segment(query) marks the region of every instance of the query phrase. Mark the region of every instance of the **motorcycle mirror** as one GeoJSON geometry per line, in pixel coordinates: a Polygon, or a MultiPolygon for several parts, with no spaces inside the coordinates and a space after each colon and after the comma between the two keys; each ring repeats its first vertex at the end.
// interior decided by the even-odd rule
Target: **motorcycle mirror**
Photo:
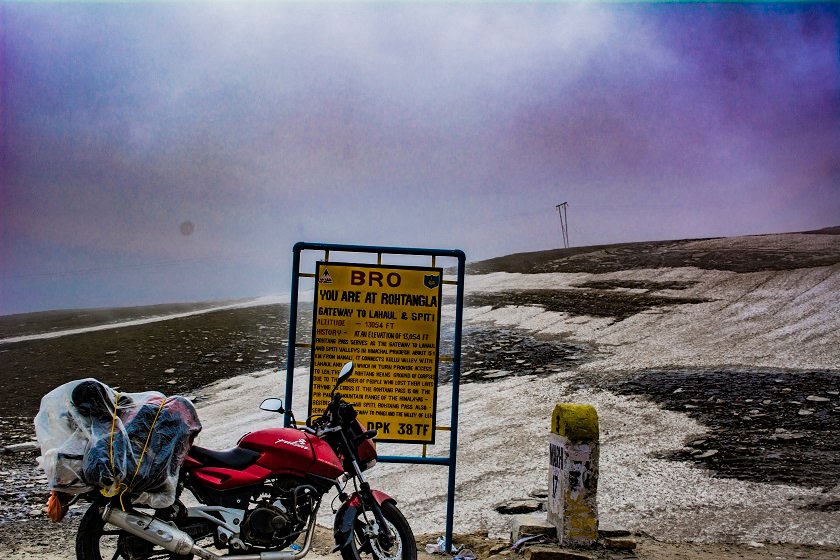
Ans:
{"type": "Polygon", "coordinates": [[[335,387],[334,391],[348,378],[353,374],[354,368],[354,363],[351,361],[345,364],[342,368],[339,374],[335,387]]]}
{"type": "Polygon", "coordinates": [[[260,405],[260,409],[271,412],[284,413],[283,403],[282,399],[276,398],[266,398],[260,405]]]}

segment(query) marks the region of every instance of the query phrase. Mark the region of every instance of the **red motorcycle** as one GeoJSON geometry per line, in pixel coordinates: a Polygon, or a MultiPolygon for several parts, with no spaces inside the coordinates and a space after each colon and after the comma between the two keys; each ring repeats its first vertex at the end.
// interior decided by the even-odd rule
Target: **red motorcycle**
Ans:
{"type": "MultiPolygon", "coordinates": [[[[160,510],[123,507],[117,499],[105,499],[97,492],[85,495],[94,502],[81,520],[76,539],[77,560],[123,559],[128,560],[148,560],[159,558],[186,560],[195,556],[205,559],[232,558],[239,560],[299,560],[311,550],[317,512],[325,495],[333,488],[337,489],[334,526],[335,548],[345,560],[357,560],[368,554],[379,560],[416,560],[416,543],[411,528],[391,496],[371,488],[363,473],[376,463],[375,430],[364,431],[353,405],[343,400],[337,388],[354,373],[352,361],[342,368],[326,411],[303,427],[264,429],[244,435],[233,449],[218,451],[192,446],[181,467],[174,505],[160,510]],[[200,504],[196,507],[185,507],[180,498],[186,488],[200,504]],[[211,543],[220,553],[207,550],[211,543]]],[[[281,399],[265,399],[259,408],[285,414],[281,399]]]]}

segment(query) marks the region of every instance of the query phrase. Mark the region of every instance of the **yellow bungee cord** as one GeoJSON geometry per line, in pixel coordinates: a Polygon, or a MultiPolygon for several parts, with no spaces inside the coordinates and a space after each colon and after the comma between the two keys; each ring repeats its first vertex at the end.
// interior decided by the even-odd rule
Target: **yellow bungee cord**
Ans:
{"type": "MultiPolygon", "coordinates": [[[[119,498],[121,509],[125,512],[125,507],[123,501],[124,494],[129,491],[139,471],[147,450],[151,436],[154,430],[160,414],[168,398],[163,398],[160,403],[150,428],[134,473],[128,485],[123,481],[116,482],[110,487],[99,490],[103,496],[110,498],[119,494],[119,498]]],[[[114,467],[113,446],[113,442],[116,424],[119,397],[119,393],[115,393],[115,399],[114,412],[113,412],[109,451],[111,471],[115,473],[114,467]]]]}

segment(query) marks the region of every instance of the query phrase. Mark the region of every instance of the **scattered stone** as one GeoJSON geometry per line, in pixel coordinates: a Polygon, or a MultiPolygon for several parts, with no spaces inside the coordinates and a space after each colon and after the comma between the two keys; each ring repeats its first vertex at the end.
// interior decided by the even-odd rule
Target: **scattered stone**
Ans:
{"type": "Polygon", "coordinates": [[[548,521],[544,515],[524,514],[513,516],[511,527],[511,542],[515,542],[524,536],[529,535],[545,535],[548,537],[556,537],[556,526],[548,521]]]}
{"type": "Polygon", "coordinates": [[[543,500],[547,499],[548,495],[548,491],[545,487],[541,489],[536,489],[530,492],[529,491],[529,496],[543,500]]]}
{"type": "Polygon", "coordinates": [[[805,435],[807,434],[790,432],[783,430],[780,432],[778,432],[769,437],[772,440],[776,440],[789,441],[801,439],[807,436],[805,435]]]}
{"type": "Polygon", "coordinates": [[[755,541],[751,541],[745,544],[750,547],[753,548],[763,548],[766,546],[762,543],[760,543],[755,541]]]}
{"type": "Polygon", "coordinates": [[[489,549],[489,555],[491,556],[502,553],[510,548],[509,544],[502,543],[497,545],[493,546],[489,549]]]}
{"type": "Polygon", "coordinates": [[[30,441],[28,442],[13,444],[3,447],[2,450],[5,453],[16,453],[28,451],[34,451],[39,449],[38,443],[30,441]]]}
{"type": "Polygon", "coordinates": [[[164,369],[164,373],[169,374],[171,374],[175,372],[175,368],[169,368],[165,370],[164,369]]]}
{"type": "Polygon", "coordinates": [[[836,486],[840,471],[836,443],[840,434],[840,399],[831,395],[829,391],[840,393],[840,377],[836,371],[784,372],[769,373],[749,368],[731,368],[718,371],[699,369],[653,369],[630,375],[622,379],[602,382],[600,386],[619,394],[644,395],[654,400],[668,410],[679,411],[704,424],[708,431],[702,435],[687,436],[684,446],[664,455],[669,459],[690,462],[712,468],[716,477],[729,477],[745,480],[828,488],[836,486]],[[706,458],[697,458],[707,449],[717,449],[719,454],[706,458]],[[832,399],[828,403],[807,399],[808,395],[832,399]],[[695,409],[685,408],[685,404],[701,406],[695,409]],[[808,442],[807,451],[801,448],[804,442],[808,442]],[[708,440],[702,444],[694,442],[702,439],[708,440]]]}
{"type": "Polygon", "coordinates": [[[704,452],[700,454],[695,456],[695,458],[700,459],[711,457],[717,454],[719,450],[713,449],[704,452]]]}
{"type": "Polygon", "coordinates": [[[604,523],[599,523],[598,533],[600,537],[607,538],[629,537],[631,534],[631,532],[627,530],[618,528],[604,523]]]}
{"type": "Polygon", "coordinates": [[[812,395],[806,397],[806,400],[813,402],[830,402],[830,399],[823,397],[812,395]]]}
{"type": "MultiPolygon", "coordinates": [[[[584,358],[589,352],[589,347],[556,341],[539,340],[526,332],[515,329],[495,329],[475,327],[465,330],[462,348],[462,362],[464,369],[471,371],[466,382],[485,382],[515,375],[550,375],[558,365],[572,361],[577,357],[584,358]],[[499,371],[507,371],[508,375],[498,375],[499,371]]],[[[448,372],[441,372],[439,381],[446,382],[450,379],[448,372]]],[[[450,353],[445,340],[441,349],[441,353],[450,353]]]]}
{"type": "Polygon", "coordinates": [[[526,549],[524,555],[526,560],[595,560],[594,556],[590,554],[561,548],[557,546],[545,545],[535,545],[526,549]]]}
{"type": "Polygon", "coordinates": [[[611,549],[632,550],[636,548],[637,544],[635,540],[628,538],[604,538],[603,541],[604,546],[611,549]]]}
{"type": "Polygon", "coordinates": [[[496,506],[495,509],[498,513],[506,515],[531,513],[542,510],[543,502],[535,499],[513,499],[496,506]]]}

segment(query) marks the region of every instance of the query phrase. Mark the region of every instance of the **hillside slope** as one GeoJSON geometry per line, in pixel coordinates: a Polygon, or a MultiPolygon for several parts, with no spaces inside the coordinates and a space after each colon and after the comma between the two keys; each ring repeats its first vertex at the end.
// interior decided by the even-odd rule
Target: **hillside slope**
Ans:
{"type": "Polygon", "coordinates": [[[579,272],[602,273],[634,269],[693,267],[710,270],[725,270],[737,272],[753,272],[763,270],[786,270],[819,266],[829,266],[840,262],[840,248],[837,243],[840,226],[808,232],[787,234],[774,234],[726,238],[639,242],[557,249],[508,255],[469,264],[467,270],[468,274],[487,274],[495,272],[508,272],[528,274],[554,272],[574,273],[579,272]]]}
{"type": "MultiPolygon", "coordinates": [[[[502,325],[513,321],[525,328],[547,336],[560,337],[598,346],[599,357],[583,366],[582,370],[620,372],[653,367],[739,367],[820,369],[840,367],[840,239],[840,235],[789,234],[679,242],[679,254],[702,255],[710,269],[690,266],[635,267],[635,263],[676,253],[670,245],[654,252],[646,245],[637,254],[629,250],[616,258],[628,265],[628,269],[601,273],[494,273],[471,276],[468,285],[471,299],[483,305],[469,310],[470,321],[490,321],[502,325]],[[727,269],[735,261],[752,272],[737,272],[727,269]],[[803,266],[789,269],[782,265],[797,261],[803,266]],[[725,260],[712,262],[712,255],[725,256],[725,260]],[[589,300],[589,310],[580,303],[589,300]]],[[[586,253],[590,268],[598,268],[604,257],[600,251],[586,253]]],[[[549,267],[549,261],[531,264],[530,270],[549,267]]],[[[583,262],[583,254],[571,258],[583,262]]]]}

